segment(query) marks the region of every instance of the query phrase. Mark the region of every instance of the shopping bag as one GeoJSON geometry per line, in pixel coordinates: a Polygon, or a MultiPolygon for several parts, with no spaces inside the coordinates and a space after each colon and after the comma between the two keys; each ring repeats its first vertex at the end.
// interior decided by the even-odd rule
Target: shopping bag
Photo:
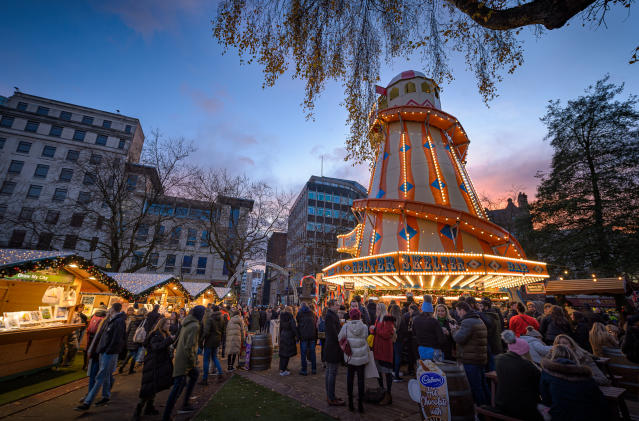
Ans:
{"type": "Polygon", "coordinates": [[[379,374],[375,364],[374,355],[372,350],[369,350],[369,358],[367,363],[365,367],[365,378],[378,378],[379,374]]]}

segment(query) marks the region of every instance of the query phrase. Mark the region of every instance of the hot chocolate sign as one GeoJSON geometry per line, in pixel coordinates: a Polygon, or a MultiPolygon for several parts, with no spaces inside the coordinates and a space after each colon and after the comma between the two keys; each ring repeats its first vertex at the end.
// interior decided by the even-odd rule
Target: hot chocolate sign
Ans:
{"type": "Polygon", "coordinates": [[[408,389],[411,398],[415,401],[419,403],[422,411],[423,419],[427,421],[447,421],[450,417],[450,406],[448,394],[448,387],[445,374],[432,360],[420,360],[418,369],[417,378],[410,380],[408,389]]]}

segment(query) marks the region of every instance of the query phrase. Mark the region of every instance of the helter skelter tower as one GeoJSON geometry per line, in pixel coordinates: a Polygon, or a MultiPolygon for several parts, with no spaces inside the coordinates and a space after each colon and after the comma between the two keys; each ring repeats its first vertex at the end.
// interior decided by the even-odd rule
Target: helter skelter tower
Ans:
{"type": "Polygon", "coordinates": [[[514,287],[539,281],[549,276],[545,263],[526,260],[522,247],[509,232],[488,220],[465,167],[469,140],[460,122],[453,116],[441,110],[439,87],[421,72],[407,71],[395,77],[386,88],[377,88],[381,96],[373,116],[372,128],[382,132],[383,137],[372,172],[367,198],[354,201],[352,209],[360,222],[352,232],[338,237],[338,251],[350,253],[354,258],[336,262],[323,270],[323,280],[335,283],[354,282],[355,286],[385,289],[462,289],[479,288],[485,290],[514,287]]]}

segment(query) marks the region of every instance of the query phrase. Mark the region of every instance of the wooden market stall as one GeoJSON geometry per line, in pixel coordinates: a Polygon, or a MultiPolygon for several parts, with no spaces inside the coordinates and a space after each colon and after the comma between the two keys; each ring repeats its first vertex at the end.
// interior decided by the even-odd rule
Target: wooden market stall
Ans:
{"type": "Polygon", "coordinates": [[[134,273],[120,273],[107,273],[121,288],[127,291],[135,297],[135,301],[139,303],[144,303],[150,310],[154,304],[159,304],[162,313],[176,311],[181,308],[184,308],[191,298],[191,296],[176,277],[172,274],[134,273]]]}
{"type": "Polygon", "coordinates": [[[122,292],[112,280],[91,263],[79,256],[69,253],[8,249],[0,249],[0,380],[6,380],[16,376],[48,368],[60,362],[63,346],[67,336],[82,326],[74,316],[75,305],[80,303],[83,292],[89,291],[96,294],[115,294],[122,292]]]}
{"type": "Polygon", "coordinates": [[[182,281],[181,284],[191,297],[190,302],[190,306],[201,305],[206,306],[210,303],[213,303],[219,301],[213,291],[213,284],[206,282],[182,281]]]}

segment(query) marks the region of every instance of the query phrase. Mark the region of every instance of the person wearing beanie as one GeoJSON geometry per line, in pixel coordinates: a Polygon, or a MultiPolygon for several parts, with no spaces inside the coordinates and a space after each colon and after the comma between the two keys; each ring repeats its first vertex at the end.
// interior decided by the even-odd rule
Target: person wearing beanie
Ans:
{"type": "Polygon", "coordinates": [[[495,400],[495,404],[498,411],[511,417],[528,421],[538,421],[542,418],[536,407],[539,402],[539,394],[540,370],[530,361],[529,344],[524,339],[518,338],[512,330],[505,330],[501,336],[503,340],[507,345],[508,351],[495,357],[495,362],[497,377],[497,388],[495,400]]]}
{"type": "Polygon", "coordinates": [[[341,329],[338,336],[338,340],[347,339],[350,346],[351,352],[350,356],[344,355],[344,360],[347,365],[347,385],[349,410],[354,411],[353,390],[354,377],[357,373],[358,383],[358,409],[360,413],[364,412],[363,406],[365,387],[365,375],[364,370],[369,358],[369,347],[366,340],[368,335],[368,327],[362,322],[360,310],[356,308],[350,310],[349,315],[349,319],[341,329]]]}
{"type": "Polygon", "coordinates": [[[173,384],[168,398],[163,416],[163,421],[170,421],[173,409],[183,390],[186,384],[186,392],[182,406],[178,413],[186,413],[191,412],[195,409],[190,405],[189,400],[199,375],[197,368],[197,353],[199,341],[200,323],[202,320],[206,309],[204,306],[198,305],[191,310],[182,322],[182,327],[178,338],[175,352],[173,374],[173,384]]]}
{"type": "Polygon", "coordinates": [[[433,359],[436,352],[441,353],[446,341],[443,331],[439,323],[433,316],[432,296],[428,295],[424,295],[424,301],[421,308],[422,312],[417,315],[413,319],[413,333],[416,338],[419,356],[420,359],[433,359]]]}

